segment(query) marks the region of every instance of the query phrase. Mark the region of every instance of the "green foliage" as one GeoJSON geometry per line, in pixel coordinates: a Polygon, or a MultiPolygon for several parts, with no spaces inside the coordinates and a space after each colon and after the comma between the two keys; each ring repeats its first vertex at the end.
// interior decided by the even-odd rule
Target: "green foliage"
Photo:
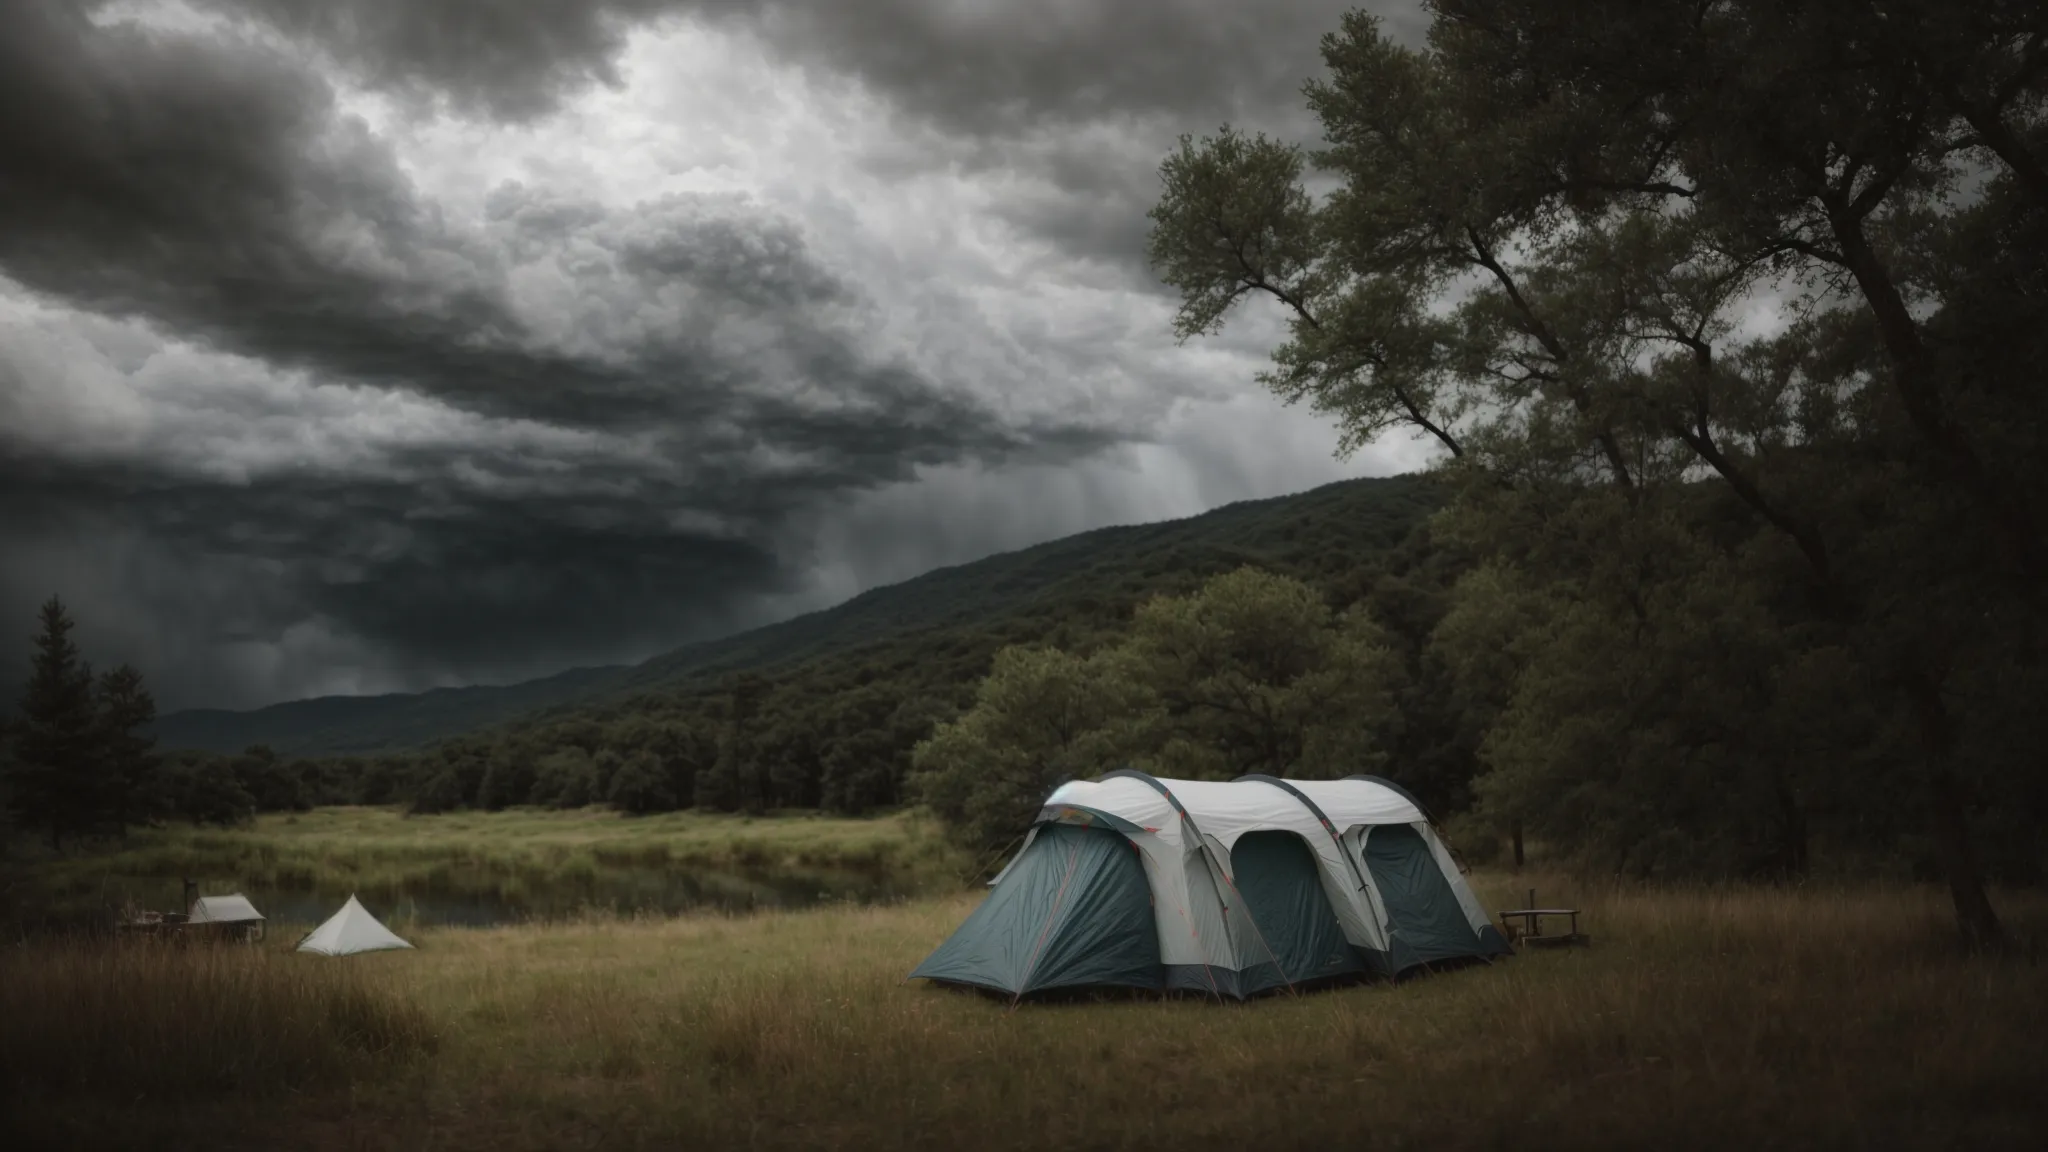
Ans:
{"type": "Polygon", "coordinates": [[[1121,767],[1132,750],[1141,745],[1152,705],[1150,694],[1134,680],[1122,653],[1113,651],[1085,658],[1055,649],[1012,647],[997,653],[993,669],[977,690],[974,707],[958,720],[942,724],[914,752],[915,786],[924,801],[966,841],[986,847],[1012,839],[1027,825],[1049,791],[1063,781],[1121,767]]]}
{"type": "Polygon", "coordinates": [[[1398,725],[1393,696],[1406,672],[1362,606],[1336,616],[1316,589],[1298,580],[1246,568],[1213,579],[1192,596],[1158,598],[1139,609],[1125,653],[1134,679],[1148,689],[1162,714],[1155,760],[1163,770],[1179,776],[1226,778],[1250,772],[1323,779],[1380,768],[1390,734],[1398,725]]]}
{"type": "Polygon", "coordinates": [[[417,792],[408,808],[412,815],[431,815],[454,811],[463,805],[462,787],[454,771],[444,769],[433,776],[417,792]]]}
{"type": "Polygon", "coordinates": [[[561,808],[579,808],[599,800],[600,781],[596,764],[587,751],[577,747],[568,747],[556,751],[540,759],[535,768],[533,786],[527,801],[538,806],[561,808]]]}
{"type": "Polygon", "coordinates": [[[522,751],[496,750],[489,757],[486,769],[480,780],[475,802],[478,808],[493,811],[528,802],[534,786],[534,767],[522,751]]]}
{"type": "Polygon", "coordinates": [[[1005,647],[966,714],[939,727],[915,752],[917,793],[968,843],[982,850],[998,849],[1026,827],[1047,793],[1059,784],[1132,764],[1179,776],[1226,779],[1248,772],[1326,778],[1374,768],[1396,721],[1392,699],[1406,671],[1362,606],[1334,614],[1314,587],[1295,579],[1246,568],[1215,577],[1191,594],[1156,598],[1140,607],[1127,635],[1087,656],[1039,647],[1005,647]]]}
{"type": "Polygon", "coordinates": [[[309,783],[304,768],[281,761],[272,749],[263,745],[253,745],[230,760],[238,785],[250,795],[255,806],[262,811],[302,811],[312,806],[309,783]]]}
{"type": "Polygon", "coordinates": [[[678,804],[671,776],[653,751],[643,750],[633,754],[623,762],[611,780],[606,799],[621,811],[636,814],[673,810],[678,804]]]}
{"type": "Polygon", "coordinates": [[[164,767],[159,785],[167,809],[192,824],[229,826],[248,821],[257,812],[257,802],[241,781],[232,762],[223,758],[186,754],[171,759],[164,767]]]}

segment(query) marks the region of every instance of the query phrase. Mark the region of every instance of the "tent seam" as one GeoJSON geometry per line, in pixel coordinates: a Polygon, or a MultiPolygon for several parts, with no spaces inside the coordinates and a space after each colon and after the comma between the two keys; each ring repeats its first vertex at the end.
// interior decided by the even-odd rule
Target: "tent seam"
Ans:
{"type": "Polygon", "coordinates": [[[1032,956],[1013,996],[1011,1008],[1014,1009],[1030,982],[1053,922],[1063,904],[1065,893],[1077,866],[1080,847],[1078,843],[1070,847],[1067,869],[1034,948],[1032,956]]]}

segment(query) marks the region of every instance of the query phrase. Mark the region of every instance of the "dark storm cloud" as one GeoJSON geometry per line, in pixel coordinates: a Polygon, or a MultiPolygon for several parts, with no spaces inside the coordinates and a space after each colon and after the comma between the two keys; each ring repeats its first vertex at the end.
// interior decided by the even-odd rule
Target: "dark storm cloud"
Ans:
{"type": "MultiPolygon", "coordinates": [[[[1093,525],[1122,479],[1107,473],[1074,487],[1061,464],[1151,435],[1171,399],[1217,382],[1166,380],[1181,367],[1136,339],[1122,302],[983,314],[989,283],[913,285],[926,311],[901,331],[844,259],[865,258],[751,202],[723,195],[665,195],[622,206],[508,182],[488,192],[478,216],[449,213],[416,187],[391,143],[346,109],[332,82],[397,96],[397,109],[532,123],[593,86],[615,85],[631,29],[675,17],[753,36],[780,60],[856,81],[892,109],[847,149],[919,173],[952,168],[992,191],[989,212],[1045,246],[1046,297],[1082,284],[1073,256],[1108,265],[1120,288],[1145,281],[1140,251],[1159,158],[1178,131],[1299,124],[1301,84],[1344,4],[1330,0],[1104,0],[1017,4],[914,0],[183,0],[207,18],[123,23],[127,11],[71,0],[0,0],[0,554],[0,628],[25,632],[37,601],[64,592],[97,659],[138,661],[167,705],[250,705],[316,692],[541,675],[567,664],[627,660],[758,620],[765,597],[795,605],[825,561],[886,573],[1093,525]],[[873,507],[835,529],[852,493],[877,494],[873,507]],[[891,488],[927,469],[952,480],[891,488]],[[968,544],[943,539],[969,519],[968,544]]],[[[971,253],[947,269],[980,276],[971,253]]]]}
{"type": "Polygon", "coordinates": [[[23,571],[0,578],[9,620],[24,631],[36,600],[61,590],[84,623],[89,653],[144,666],[164,706],[252,704],[335,688],[335,670],[359,659],[371,678],[392,686],[427,687],[451,678],[538,675],[562,666],[643,657],[682,639],[723,629],[756,596],[789,588],[797,574],[757,540],[673,529],[621,501],[473,500],[422,517],[422,493],[398,484],[293,481],[238,488],[95,473],[8,479],[0,507],[0,531],[19,548],[64,557],[72,568],[98,570],[59,589],[40,587],[23,571]],[[237,649],[266,658],[237,665],[237,649]]]}
{"type": "Polygon", "coordinates": [[[1149,223],[1145,214],[1159,196],[1158,165],[1178,133],[1208,134],[1225,121],[1304,140],[1317,133],[1302,96],[1303,83],[1321,72],[1320,37],[1336,29],[1343,12],[1358,8],[1379,12],[1392,35],[1419,42],[1424,24],[1419,4],[1409,0],[1054,0],[1042,3],[965,5],[946,0],[793,0],[755,7],[746,19],[782,52],[855,76],[904,110],[976,143],[968,162],[985,169],[1015,168],[1033,183],[998,210],[1021,231],[1066,255],[1112,266],[1132,288],[1158,289],[1143,257],[1149,223]]]}
{"type": "MultiPolygon", "coordinates": [[[[160,382],[127,456],[76,441],[53,413],[83,388],[81,364],[0,346],[1,546],[11,557],[0,595],[6,620],[26,621],[43,595],[68,589],[82,618],[101,618],[115,648],[153,661],[165,704],[256,703],[319,688],[308,669],[359,658],[388,683],[546,671],[532,664],[633,657],[747,620],[746,605],[801,581],[809,557],[766,543],[782,519],[825,498],[911,476],[919,465],[1080,453],[1130,433],[1102,423],[1003,419],[965,390],[862,347],[864,293],[813,257],[799,229],[729,197],[672,196],[619,210],[508,185],[491,195],[482,225],[462,231],[419,198],[387,145],[342,112],[318,74],[265,39],[95,23],[63,0],[8,0],[0,61],[0,281],[129,325],[98,347],[108,372],[128,373],[175,344],[233,357],[248,381],[160,382]],[[421,418],[457,427],[425,438],[374,429],[293,461],[286,447],[332,424],[421,418]],[[421,397],[425,415],[378,416],[371,392],[334,393],[357,385],[421,397]],[[236,426],[260,430],[253,442],[208,439],[236,426]]],[[[586,39],[484,39],[473,55],[512,64],[442,74],[443,56],[392,57],[393,76],[448,84],[495,109],[517,111],[577,76],[604,79],[613,31],[586,39]]]]}
{"type": "Polygon", "coordinates": [[[603,378],[584,365],[512,352],[501,345],[512,325],[491,283],[491,256],[439,233],[417,203],[391,155],[359,125],[337,117],[329,90],[290,58],[244,43],[175,36],[130,26],[94,28],[75,6],[56,0],[18,0],[0,44],[0,105],[19,111],[0,120],[0,269],[29,287],[107,314],[140,316],[281,363],[325,367],[362,380],[413,381],[503,402],[528,378],[542,375],[575,384],[603,378]]]}
{"type": "Polygon", "coordinates": [[[700,8],[718,16],[741,15],[781,48],[855,74],[907,107],[968,135],[1008,134],[1049,121],[1081,122],[1156,115],[1207,122],[1219,117],[1263,118],[1300,105],[1300,84],[1318,67],[1317,44],[1344,11],[1360,7],[1387,11],[1396,30],[1420,29],[1416,4],[1339,0],[1051,0],[1029,4],[962,4],[948,0],[776,0],[757,5],[730,5],[708,0],[700,8]]]}
{"type": "MultiPolygon", "coordinates": [[[[947,454],[917,443],[915,429],[946,424],[948,408],[920,410],[915,388],[898,410],[818,411],[772,396],[724,411],[717,423],[581,430],[477,416],[416,401],[404,411],[359,410],[360,398],[281,385],[253,365],[248,383],[220,382],[221,366],[208,359],[184,370],[191,380],[153,380],[148,438],[119,456],[71,443],[46,412],[9,412],[29,420],[0,431],[0,538],[12,560],[0,584],[0,618],[26,622],[42,597],[60,591],[102,635],[98,658],[132,660],[156,672],[165,705],[250,704],[337,687],[329,672],[357,660],[377,687],[426,687],[449,679],[512,679],[572,664],[637,659],[690,639],[757,622],[762,598],[798,591],[814,558],[777,531],[788,518],[947,454]],[[275,439],[296,447],[302,458],[278,461],[275,439]],[[832,450],[799,453],[795,446],[821,443],[832,450]]],[[[11,348],[0,349],[0,397],[50,394],[14,374],[11,348]]],[[[1080,433],[1032,448],[1039,459],[1086,451],[1098,442],[1080,433]]]]}
{"type": "Polygon", "coordinates": [[[483,113],[506,119],[523,119],[551,111],[562,97],[596,84],[617,84],[615,58],[632,23],[680,5],[656,0],[196,0],[199,6],[259,20],[286,34],[318,42],[363,83],[403,95],[446,98],[458,111],[483,113]]]}
{"type": "MultiPolygon", "coordinates": [[[[814,308],[853,302],[856,292],[813,263],[795,230],[773,219],[710,215],[721,206],[677,196],[622,214],[507,187],[491,198],[491,217],[516,243],[496,248],[497,234],[459,235],[419,202],[388,149],[334,109],[332,93],[291,60],[252,44],[179,37],[123,26],[95,30],[71,5],[31,0],[0,43],[0,105],[37,112],[1,119],[0,268],[26,286],[104,313],[143,316],[171,330],[267,361],[430,393],[479,410],[567,422],[636,423],[660,416],[705,424],[765,408],[799,451],[834,452],[833,436],[851,430],[864,457],[882,430],[841,409],[807,424],[788,396],[754,395],[758,365],[722,346],[716,321],[737,316],[768,326],[801,369],[876,420],[914,395],[928,416],[903,437],[937,453],[986,448],[1007,436],[987,416],[895,365],[867,363],[844,332],[819,323],[814,308]],[[560,349],[536,338],[507,295],[510,264],[582,241],[597,251],[575,268],[595,288],[637,298],[686,291],[687,307],[596,351],[560,349]]],[[[593,303],[572,297],[546,303],[570,310],[593,303]]]]}
{"type": "Polygon", "coordinates": [[[1046,120],[1081,121],[1156,113],[1203,117],[1257,115],[1298,104],[1299,84],[1317,64],[1317,42],[1349,8],[1382,11],[1396,34],[1419,36],[1420,4],[1393,0],[1044,0],[1032,3],[962,3],[958,0],[408,0],[199,0],[204,6],[256,18],[286,33],[318,42],[368,82],[399,91],[437,92],[461,107],[521,118],[549,110],[564,96],[594,83],[617,83],[616,58],[632,25],[663,16],[687,16],[754,30],[783,51],[858,76],[911,110],[970,135],[1006,134],[1046,120]]]}
{"type": "Polygon", "coordinates": [[[517,119],[538,114],[592,84],[618,82],[615,60],[632,25],[666,16],[689,17],[756,34],[786,57],[856,78],[900,109],[970,143],[938,161],[1031,171],[1044,182],[1005,212],[1013,224],[1067,253],[1115,264],[1141,277],[1146,209],[1157,195],[1156,165],[1176,132],[1208,132],[1225,120],[1303,137],[1314,133],[1301,96],[1302,82],[1320,71],[1319,41],[1348,9],[1379,12],[1392,35],[1417,43],[1426,21],[1416,0],[1045,0],[1033,3],[969,3],[947,0],[548,0],[511,5],[481,0],[203,0],[322,45],[369,83],[406,93],[438,93],[458,107],[517,119]],[[1079,144],[1060,135],[1079,123],[1102,125],[1111,135],[1079,144]]]}

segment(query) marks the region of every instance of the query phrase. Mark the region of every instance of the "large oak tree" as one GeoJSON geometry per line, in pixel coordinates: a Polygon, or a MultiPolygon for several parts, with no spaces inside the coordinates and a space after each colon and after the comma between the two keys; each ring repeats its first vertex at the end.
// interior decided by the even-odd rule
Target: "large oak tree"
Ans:
{"type": "MultiPolygon", "coordinates": [[[[1181,145],[1165,162],[1150,255],[1182,297],[1181,336],[1211,332],[1248,296],[1278,304],[1291,324],[1267,383],[1336,417],[1352,446],[1397,427],[1434,439],[1454,470],[1477,476],[1502,516],[1545,507],[1560,490],[1607,508],[1605,569],[1585,549],[1577,586],[1602,592],[1604,612],[1644,613],[1627,573],[1631,517],[1655,521],[1701,482],[1720,487],[1764,537],[1744,537],[1759,604],[1796,585],[1803,651],[1839,646],[1911,722],[1926,825],[1968,944],[2002,940],[1969,828],[1968,796],[1984,764],[1966,756],[1975,707],[1961,685],[2039,649],[2044,581],[2041,390],[2032,381],[2044,344],[2042,127],[2048,9],[2033,4],[1785,3],[1751,0],[1435,0],[1427,46],[1406,49],[1357,12],[1322,42],[1328,74],[1306,90],[1325,137],[1316,151],[1232,130],[1181,145]],[[1311,175],[1336,185],[1322,198],[1307,190],[1311,175]]],[[[1614,627],[1585,623],[1573,635],[1590,645],[1614,627]]]]}

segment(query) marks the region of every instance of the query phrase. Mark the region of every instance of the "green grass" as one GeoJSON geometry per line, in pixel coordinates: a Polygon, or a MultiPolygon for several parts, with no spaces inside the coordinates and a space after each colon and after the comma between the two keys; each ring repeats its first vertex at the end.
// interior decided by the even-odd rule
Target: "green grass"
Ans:
{"type": "Polygon", "coordinates": [[[935,826],[910,813],[861,819],[787,813],[764,818],[685,812],[627,818],[609,810],[470,812],[415,817],[387,808],[326,808],[300,814],[262,816],[246,828],[215,830],[176,827],[139,831],[124,846],[16,865],[6,911],[104,916],[130,900],[150,908],[176,908],[183,876],[201,880],[203,891],[306,892],[337,898],[353,891],[393,906],[402,896],[488,900],[515,910],[562,914],[589,905],[724,903],[840,895],[898,895],[957,888],[970,864],[944,842],[935,826]]]}
{"type": "MultiPolygon", "coordinates": [[[[372,1060],[336,1059],[316,1081],[188,1092],[174,1110],[137,1102],[104,1081],[83,1090],[19,1089],[6,1110],[18,1132],[44,1144],[350,1148],[515,1149],[606,1147],[1166,1147],[1585,1148],[2036,1147],[2048,1111],[2039,1071],[2048,1065],[2048,972],[2028,956],[1971,959],[1955,954],[1942,895],[1927,889],[1657,891],[1483,874],[1476,885],[1490,906],[1518,904],[1523,887],[1581,906],[1594,944],[1388,985],[1232,1004],[1156,1000],[1006,1007],[987,999],[903,982],[903,975],[972,908],[973,893],[891,906],[649,920],[594,918],[550,925],[420,932],[417,951],[334,960],[289,954],[275,941],[247,959],[258,971],[350,973],[370,993],[421,1012],[425,1040],[372,1060]]],[[[92,999],[89,980],[27,980],[71,955],[31,949],[6,956],[0,1018],[69,1020],[108,1011],[173,1013],[155,998],[92,999]]],[[[152,1048],[125,1051],[127,1032],[90,1018],[68,1064],[89,1066],[89,1045],[108,1045],[109,1066],[146,1071],[152,1048]]],[[[2032,939],[2048,928],[2048,900],[2007,894],[2001,908],[2032,939]]]]}

